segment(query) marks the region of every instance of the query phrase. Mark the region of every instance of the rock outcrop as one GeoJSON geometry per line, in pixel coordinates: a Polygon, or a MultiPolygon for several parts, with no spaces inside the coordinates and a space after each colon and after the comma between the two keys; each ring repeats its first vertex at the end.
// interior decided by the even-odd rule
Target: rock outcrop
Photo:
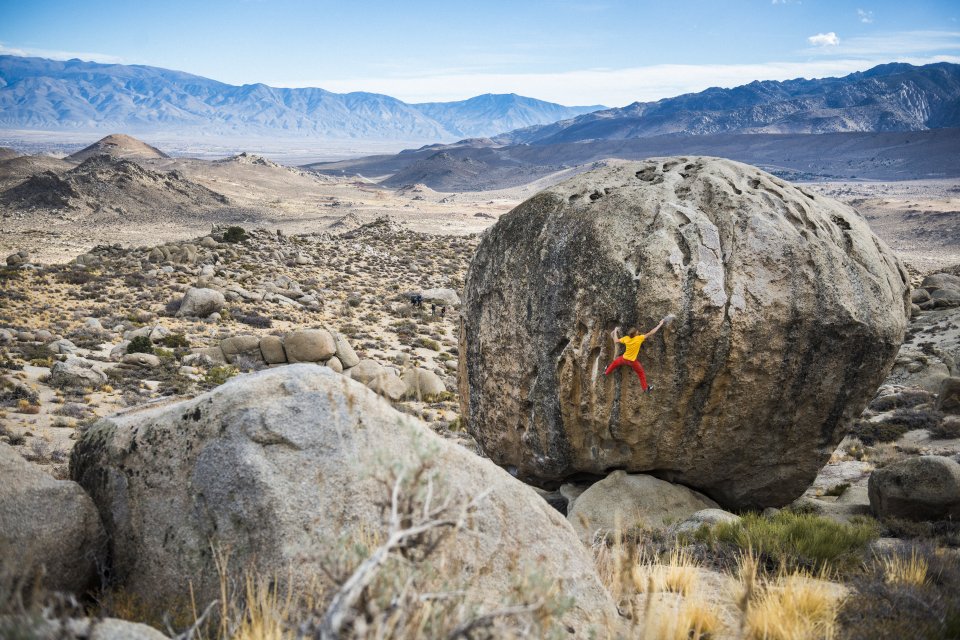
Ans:
{"type": "Polygon", "coordinates": [[[6,579],[29,578],[37,567],[42,567],[43,586],[51,590],[79,594],[97,586],[98,570],[102,565],[106,543],[104,531],[94,503],[75,482],[57,480],[25,460],[9,445],[0,442],[0,556],[17,560],[7,567],[14,570],[14,575],[5,575],[6,579]]]}
{"type": "Polygon", "coordinates": [[[425,462],[435,470],[432,493],[435,505],[451,494],[459,505],[485,489],[490,492],[474,514],[468,544],[450,538],[443,548],[461,578],[472,581],[466,606],[481,609],[502,600],[520,571],[534,570],[550,584],[558,581],[574,603],[561,622],[575,629],[577,637],[589,637],[588,627],[616,614],[587,554],[565,519],[530,489],[493,464],[436,435],[421,422],[396,411],[369,390],[327,368],[301,363],[235,378],[211,392],[176,404],[127,412],[99,421],[78,441],[71,457],[71,473],[96,501],[110,537],[113,576],[129,593],[166,603],[195,592],[199,606],[218,596],[218,576],[211,548],[230,549],[230,567],[255,571],[303,586],[322,575],[322,565],[358,533],[376,537],[385,527],[380,503],[388,497],[391,471],[410,475],[425,462]]]}
{"type": "Polygon", "coordinates": [[[549,486],[579,472],[604,474],[611,469],[646,472],[698,489],[727,507],[781,506],[800,495],[828,459],[849,420],[858,416],[892,365],[904,334],[910,303],[906,272],[894,255],[852,208],[807,192],[748,165],[714,158],[675,158],[618,164],[572,178],[535,196],[501,218],[481,242],[467,276],[460,339],[460,409],[470,432],[490,458],[530,481],[549,486]],[[673,325],[645,343],[639,355],[656,390],[645,396],[628,368],[604,377],[604,368],[616,355],[609,333],[615,325],[649,330],[667,313],[677,316],[673,325]]]}

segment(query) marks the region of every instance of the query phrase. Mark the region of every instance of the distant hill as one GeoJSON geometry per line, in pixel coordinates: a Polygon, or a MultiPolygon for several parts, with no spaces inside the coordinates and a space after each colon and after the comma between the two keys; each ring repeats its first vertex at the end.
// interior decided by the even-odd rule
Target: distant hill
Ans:
{"type": "Polygon", "coordinates": [[[879,66],[840,78],[798,79],[781,82],[757,81],[731,89],[713,88],[697,93],[643,103],[637,102],[623,108],[603,110],[550,124],[532,126],[495,137],[494,142],[501,144],[550,144],[585,141],[633,139],[667,135],[711,135],[729,133],[818,133],[913,131],[960,126],[960,65],[945,63],[916,66],[898,63],[879,66]]]}
{"type": "Polygon", "coordinates": [[[156,148],[128,135],[120,134],[112,134],[91,145],[67,157],[67,160],[80,163],[91,157],[99,155],[108,155],[114,158],[132,159],[165,158],[169,156],[156,148]]]}
{"type": "Polygon", "coordinates": [[[138,65],[99,64],[77,60],[62,61],[12,56],[0,56],[0,128],[19,129],[102,131],[125,131],[136,134],[201,132],[207,135],[256,136],[303,136],[333,139],[393,140],[435,142],[470,137],[490,136],[522,127],[573,117],[602,107],[568,107],[514,95],[486,95],[459,102],[408,104],[390,96],[361,92],[338,94],[317,88],[287,89],[258,84],[235,86],[177,71],[138,65]]]}
{"type": "Polygon", "coordinates": [[[817,135],[801,134],[726,134],[694,136],[662,136],[616,140],[499,146],[467,143],[431,146],[394,155],[373,156],[338,162],[311,164],[308,168],[329,175],[387,176],[382,182],[385,186],[398,187],[406,184],[421,183],[441,192],[497,189],[522,185],[559,171],[608,159],[637,160],[660,156],[697,155],[724,157],[755,165],[788,180],[850,179],[871,180],[904,180],[960,177],[960,128],[909,132],[846,132],[817,135]]]}

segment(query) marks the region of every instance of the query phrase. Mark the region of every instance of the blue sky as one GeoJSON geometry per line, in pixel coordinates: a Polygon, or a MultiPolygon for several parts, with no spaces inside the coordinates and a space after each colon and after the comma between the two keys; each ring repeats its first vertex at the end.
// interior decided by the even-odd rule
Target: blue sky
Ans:
{"type": "Polygon", "coordinates": [[[943,60],[960,63],[960,1],[907,0],[716,0],[632,1],[516,0],[391,2],[279,0],[85,0],[0,0],[0,53],[151,65],[182,70],[237,85],[257,82],[286,87],[316,86],[338,92],[362,90],[384,93],[412,102],[461,99],[482,93],[516,93],[568,104],[601,104],[621,106],[637,100],[652,100],[715,86],[734,86],[754,80],[841,75],[893,60],[920,64],[943,60]]]}

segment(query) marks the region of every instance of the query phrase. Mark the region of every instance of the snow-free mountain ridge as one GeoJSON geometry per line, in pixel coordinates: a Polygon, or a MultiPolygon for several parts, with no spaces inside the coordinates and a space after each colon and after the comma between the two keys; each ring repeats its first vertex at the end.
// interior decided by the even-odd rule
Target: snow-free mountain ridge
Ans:
{"type": "Polygon", "coordinates": [[[241,136],[303,136],[316,138],[419,141],[432,142],[490,136],[523,127],[550,123],[605,107],[599,106],[569,107],[515,95],[485,95],[458,102],[410,104],[386,95],[361,92],[339,94],[317,88],[278,88],[260,84],[236,86],[178,71],[139,65],[102,64],[75,60],[64,61],[0,55],[0,128],[17,129],[100,131],[124,131],[135,134],[201,132],[206,135],[241,136]]]}
{"type": "Polygon", "coordinates": [[[594,112],[547,125],[536,125],[493,138],[499,144],[547,144],[601,140],[619,140],[667,135],[707,135],[735,133],[817,134],[821,133],[915,131],[939,128],[960,127],[960,64],[940,63],[921,66],[893,62],[839,78],[797,79],[786,81],[756,81],[732,89],[716,88],[652,102],[636,102],[625,107],[594,112]]]}

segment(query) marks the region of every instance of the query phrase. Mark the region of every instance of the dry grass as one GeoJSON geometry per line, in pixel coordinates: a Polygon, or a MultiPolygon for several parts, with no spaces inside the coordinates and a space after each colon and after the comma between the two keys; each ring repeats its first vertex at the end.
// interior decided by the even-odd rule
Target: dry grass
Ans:
{"type": "Polygon", "coordinates": [[[896,554],[880,558],[885,579],[888,584],[901,584],[921,586],[926,582],[929,565],[926,559],[919,554],[914,546],[909,557],[896,554]]]}
{"type": "Polygon", "coordinates": [[[828,582],[798,572],[763,585],[749,605],[746,615],[746,637],[752,640],[829,640],[836,637],[837,627],[836,622],[840,601],[828,582]]]}
{"type": "Polygon", "coordinates": [[[744,552],[739,559],[737,576],[729,576],[729,584],[722,587],[722,578],[711,578],[705,583],[702,577],[708,575],[689,551],[675,546],[667,555],[659,557],[646,551],[638,551],[634,541],[615,539],[607,544],[598,544],[594,549],[596,566],[602,580],[632,624],[630,636],[647,640],[701,639],[723,637],[737,637],[752,640],[817,640],[834,638],[837,634],[837,616],[841,602],[838,586],[801,570],[783,571],[778,577],[765,579],[758,576],[759,560],[753,552],[744,552]]]}
{"type": "Polygon", "coordinates": [[[675,547],[666,563],[659,563],[654,559],[641,558],[633,567],[632,572],[633,583],[637,592],[670,592],[679,594],[683,596],[692,596],[697,590],[699,577],[697,572],[698,564],[687,551],[680,547],[675,547]]]}

